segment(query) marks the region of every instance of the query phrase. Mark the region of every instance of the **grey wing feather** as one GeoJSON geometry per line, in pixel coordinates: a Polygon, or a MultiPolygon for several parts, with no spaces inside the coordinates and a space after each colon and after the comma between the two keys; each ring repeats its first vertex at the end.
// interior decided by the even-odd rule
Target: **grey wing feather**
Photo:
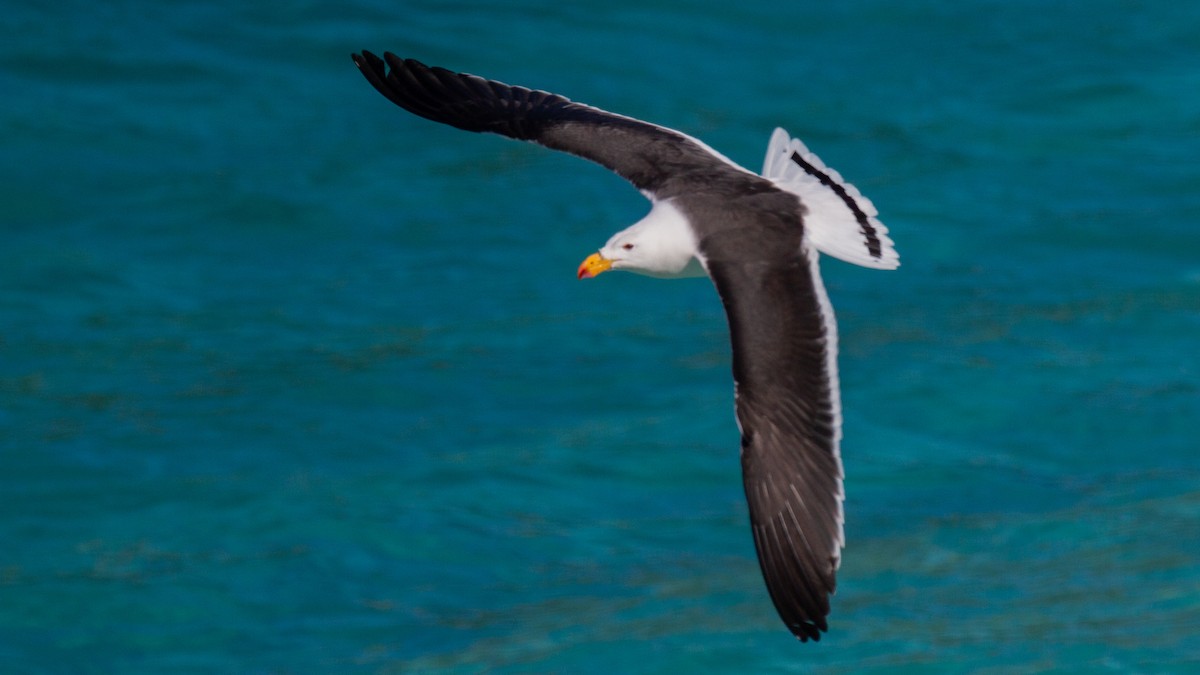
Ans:
{"type": "Polygon", "coordinates": [[[385,52],[383,60],[366,50],[351,57],[365,77],[383,95],[397,105],[419,116],[471,132],[491,132],[519,140],[530,141],[594,161],[624,177],[640,190],[657,194],[693,171],[732,170],[708,148],[680,132],[571,101],[559,95],[493,81],[424,64],[385,52]]]}
{"type": "Polygon", "coordinates": [[[780,248],[777,242],[760,250],[793,251],[783,259],[756,260],[736,259],[721,255],[722,251],[753,248],[750,243],[734,248],[729,242],[709,241],[709,272],[725,306],[730,326],[739,423],[742,430],[743,478],[757,554],[772,601],[785,624],[800,640],[818,640],[827,627],[830,595],[836,590],[836,573],[843,543],[842,468],[839,452],[840,418],[836,371],[836,330],[823,307],[828,307],[820,281],[797,240],[794,248],[780,248]]]}

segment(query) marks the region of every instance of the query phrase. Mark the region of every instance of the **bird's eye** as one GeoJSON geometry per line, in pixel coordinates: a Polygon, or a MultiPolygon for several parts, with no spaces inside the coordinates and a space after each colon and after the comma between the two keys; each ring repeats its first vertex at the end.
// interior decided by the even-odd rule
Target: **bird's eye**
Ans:
{"type": "Polygon", "coordinates": [[[626,243],[622,245],[622,249],[626,250],[630,250],[634,248],[634,244],[630,243],[626,243]]]}

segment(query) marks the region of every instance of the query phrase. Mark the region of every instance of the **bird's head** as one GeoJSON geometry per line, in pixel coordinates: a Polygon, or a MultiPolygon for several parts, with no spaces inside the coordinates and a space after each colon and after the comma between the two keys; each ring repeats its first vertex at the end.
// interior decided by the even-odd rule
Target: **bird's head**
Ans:
{"type": "Polygon", "coordinates": [[[646,259],[645,253],[646,247],[640,246],[637,238],[624,231],[615,236],[602,248],[585,259],[578,268],[578,278],[582,279],[594,277],[610,270],[625,270],[645,273],[654,262],[646,259]]]}
{"type": "Polygon", "coordinates": [[[694,236],[686,223],[674,208],[658,203],[646,218],[611,237],[605,245],[582,262],[578,269],[578,278],[582,279],[594,277],[609,270],[624,270],[649,276],[670,278],[704,275],[696,259],[697,251],[694,236]]]}

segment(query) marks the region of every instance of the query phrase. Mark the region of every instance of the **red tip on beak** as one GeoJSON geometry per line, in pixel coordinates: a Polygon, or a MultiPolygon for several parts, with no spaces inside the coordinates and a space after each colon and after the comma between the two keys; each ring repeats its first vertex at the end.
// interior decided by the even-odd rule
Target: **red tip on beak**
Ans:
{"type": "Polygon", "coordinates": [[[582,262],[579,267],[577,273],[578,279],[592,278],[599,274],[609,270],[612,266],[612,261],[602,257],[599,253],[594,253],[582,262]]]}

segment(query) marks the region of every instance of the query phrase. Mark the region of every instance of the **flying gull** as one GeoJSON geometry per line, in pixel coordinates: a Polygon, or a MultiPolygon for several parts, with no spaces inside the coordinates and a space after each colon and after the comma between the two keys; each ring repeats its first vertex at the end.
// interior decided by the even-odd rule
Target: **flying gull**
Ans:
{"type": "Polygon", "coordinates": [[[382,59],[366,51],[351,57],[369,82],[390,101],[418,116],[473,132],[490,132],[564,151],[600,164],[628,180],[652,202],[645,218],[616,234],[577,268],[580,279],[616,269],[657,277],[710,276],[726,311],[731,337],[737,423],[741,432],[741,462],[755,548],[769,594],[782,620],[800,641],[819,640],[826,624],[844,542],[843,471],[839,448],[842,420],[837,365],[837,333],[834,314],[819,273],[818,251],[861,266],[894,270],[900,261],[873,204],[783,129],[773,131],[761,176],[741,167],[695,138],[674,130],[571,101],[559,95],[496,82],[385,53],[382,59]]]}

